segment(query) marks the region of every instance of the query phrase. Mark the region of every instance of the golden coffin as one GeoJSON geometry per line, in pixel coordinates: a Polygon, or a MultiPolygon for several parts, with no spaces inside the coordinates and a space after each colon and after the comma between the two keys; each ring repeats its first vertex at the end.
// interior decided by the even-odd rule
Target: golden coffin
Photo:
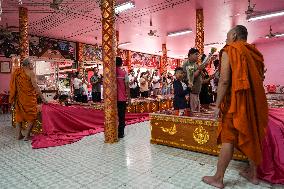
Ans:
{"type": "MultiPolygon", "coordinates": [[[[218,146],[216,141],[217,135],[218,122],[213,120],[201,118],[188,117],[182,116],[177,116],[161,114],[150,114],[151,134],[151,143],[156,144],[160,144],[180,148],[212,155],[218,155],[220,151],[220,147],[218,146]]],[[[236,150],[234,153],[233,158],[239,160],[245,160],[246,158],[241,152],[236,150]]]]}

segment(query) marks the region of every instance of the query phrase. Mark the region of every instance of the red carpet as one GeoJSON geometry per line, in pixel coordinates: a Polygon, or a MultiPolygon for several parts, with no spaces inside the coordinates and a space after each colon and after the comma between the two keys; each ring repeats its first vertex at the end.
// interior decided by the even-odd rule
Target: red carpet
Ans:
{"type": "MultiPolygon", "coordinates": [[[[55,104],[48,104],[42,106],[42,123],[43,133],[38,135],[34,136],[32,142],[32,147],[36,149],[50,147],[59,146],[72,143],[78,141],[84,137],[90,135],[98,133],[104,131],[104,115],[103,111],[86,108],[78,106],[63,106],[55,104]]],[[[126,125],[132,124],[149,120],[149,113],[140,114],[142,113],[126,113],[126,125]]]]}

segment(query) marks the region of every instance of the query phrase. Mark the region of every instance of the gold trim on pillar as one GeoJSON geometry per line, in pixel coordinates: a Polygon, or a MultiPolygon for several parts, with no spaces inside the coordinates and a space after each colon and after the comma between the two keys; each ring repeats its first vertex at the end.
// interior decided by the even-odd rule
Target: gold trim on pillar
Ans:
{"type": "Polygon", "coordinates": [[[28,30],[28,9],[24,7],[19,7],[19,40],[20,58],[21,62],[26,58],[29,56],[29,47],[28,30]]]}
{"type": "Polygon", "coordinates": [[[160,74],[161,74],[166,71],[167,61],[167,51],[166,44],[162,44],[162,55],[160,69],[160,74]]]}
{"type": "Polygon", "coordinates": [[[78,58],[77,56],[78,64],[78,68],[77,68],[80,73],[83,74],[83,69],[84,65],[83,60],[84,62],[83,54],[83,50],[84,44],[79,42],[77,44],[77,54],[78,58]]]}
{"type": "Polygon", "coordinates": [[[196,34],[195,45],[196,47],[199,51],[200,52],[199,57],[199,63],[201,62],[201,58],[204,53],[204,22],[203,9],[197,9],[196,12],[196,34]]]}
{"type": "Polygon", "coordinates": [[[117,94],[116,73],[115,58],[116,52],[115,33],[116,35],[115,28],[115,0],[101,0],[102,24],[102,36],[103,58],[103,73],[104,77],[103,84],[104,108],[104,116],[105,122],[104,120],[104,125],[105,143],[113,143],[118,141],[117,129],[118,125],[117,112],[117,94]]]}
{"type": "Polygon", "coordinates": [[[126,50],[126,58],[127,56],[126,60],[127,58],[126,62],[127,60],[128,71],[130,71],[132,69],[131,64],[130,50],[126,50]]]}

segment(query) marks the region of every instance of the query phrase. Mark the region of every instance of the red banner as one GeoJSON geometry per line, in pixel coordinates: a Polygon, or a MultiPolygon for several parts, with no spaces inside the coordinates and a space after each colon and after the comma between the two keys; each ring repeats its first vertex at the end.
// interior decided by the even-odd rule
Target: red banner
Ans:
{"type": "Polygon", "coordinates": [[[166,65],[167,70],[174,70],[178,65],[178,59],[171,58],[167,58],[167,67],[166,65]]]}
{"type": "Polygon", "coordinates": [[[160,66],[160,62],[161,60],[160,56],[147,54],[142,53],[138,52],[131,52],[130,60],[132,67],[139,67],[154,68],[158,68],[160,66]]]}

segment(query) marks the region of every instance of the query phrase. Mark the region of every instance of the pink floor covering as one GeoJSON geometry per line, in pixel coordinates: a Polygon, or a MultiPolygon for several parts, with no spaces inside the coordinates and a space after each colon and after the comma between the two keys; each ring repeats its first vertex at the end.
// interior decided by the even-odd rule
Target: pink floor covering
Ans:
{"type": "Polygon", "coordinates": [[[284,108],[271,108],[269,111],[269,119],[266,136],[263,142],[263,159],[262,163],[259,167],[258,172],[259,178],[275,184],[284,184],[284,108]]]}
{"type": "MultiPolygon", "coordinates": [[[[50,147],[59,146],[72,143],[77,141],[81,139],[85,136],[95,134],[104,131],[104,115],[103,111],[86,108],[78,106],[64,106],[53,104],[42,105],[42,125],[43,133],[38,135],[34,136],[32,142],[32,147],[36,149],[50,147]]],[[[138,113],[126,113],[126,125],[133,124],[139,122],[145,121],[149,119],[149,114],[145,113],[144,114],[138,113]]]]}

